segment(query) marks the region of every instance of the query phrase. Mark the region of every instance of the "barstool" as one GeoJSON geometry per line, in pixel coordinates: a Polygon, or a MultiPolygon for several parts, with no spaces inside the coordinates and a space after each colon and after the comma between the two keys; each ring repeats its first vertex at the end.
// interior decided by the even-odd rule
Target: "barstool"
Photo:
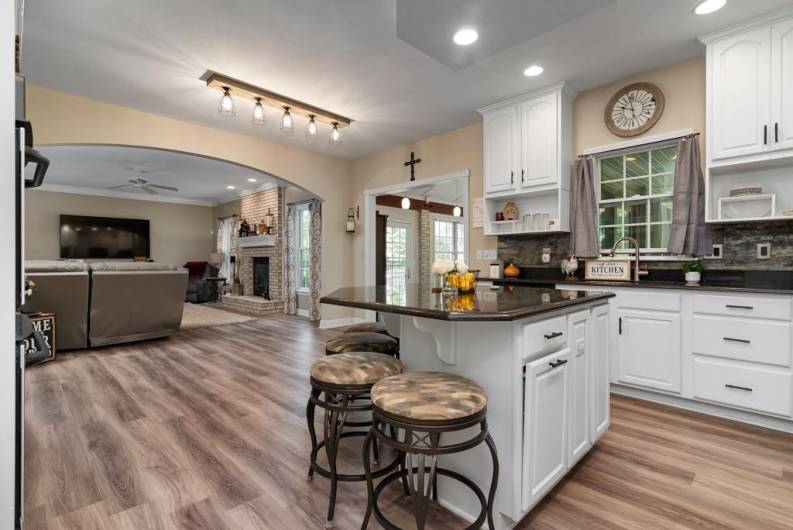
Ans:
{"type": "MultiPolygon", "coordinates": [[[[340,439],[349,437],[367,435],[365,431],[344,431],[349,413],[371,411],[372,405],[368,398],[373,384],[384,378],[403,372],[403,365],[399,360],[387,354],[371,352],[354,352],[327,356],[313,363],[310,369],[311,392],[307,406],[307,419],[311,442],[310,465],[307,479],[312,480],[314,472],[331,480],[330,498],[326,523],[326,527],[332,527],[338,481],[352,482],[366,480],[366,474],[337,474],[336,460],[340,439]],[[323,440],[318,442],[314,422],[315,410],[317,406],[325,410],[323,425],[323,440]],[[324,447],[326,451],[329,469],[322,468],[317,462],[317,453],[324,447]]],[[[392,463],[369,475],[379,477],[391,472],[402,462],[398,454],[392,463]]]]}
{"type": "Polygon", "coordinates": [[[326,343],[326,355],[333,355],[341,353],[358,352],[372,352],[381,353],[398,357],[398,341],[394,338],[384,334],[369,332],[351,332],[349,333],[344,333],[330,339],[326,343]]]}
{"type": "Polygon", "coordinates": [[[377,333],[390,336],[386,327],[382,322],[366,322],[357,324],[347,327],[344,333],[364,332],[371,333],[377,333]]]}
{"type": "Polygon", "coordinates": [[[493,504],[498,480],[499,466],[495,445],[488,431],[486,419],[486,396],[484,390],[473,381],[457,375],[434,372],[411,372],[384,378],[372,387],[373,422],[363,446],[363,463],[367,482],[368,500],[366,512],[361,528],[365,529],[373,511],[378,522],[387,530],[400,530],[381,511],[378,505],[379,495],[388,484],[401,479],[406,493],[410,498],[418,530],[425,528],[431,496],[437,499],[437,475],[444,476],[462,483],[475,494],[481,505],[479,516],[468,529],[481,528],[486,519],[490,528],[495,528],[493,520],[493,504]],[[471,479],[453,471],[436,466],[439,455],[458,453],[475,447],[484,442],[488,447],[492,458],[493,468],[488,498],[471,479]],[[407,464],[388,474],[374,487],[369,454],[370,446],[377,440],[407,456],[407,464]],[[440,443],[444,433],[462,430],[479,425],[477,434],[462,442],[440,443]],[[417,461],[414,467],[414,455],[417,461]]]}

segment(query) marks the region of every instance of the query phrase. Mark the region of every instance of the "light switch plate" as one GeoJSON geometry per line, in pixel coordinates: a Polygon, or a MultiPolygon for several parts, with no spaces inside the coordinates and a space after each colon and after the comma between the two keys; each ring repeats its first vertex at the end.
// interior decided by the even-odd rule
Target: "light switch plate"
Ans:
{"type": "Polygon", "coordinates": [[[484,249],[483,252],[483,258],[481,259],[488,260],[496,260],[497,258],[497,253],[496,249],[484,249]]]}
{"type": "Polygon", "coordinates": [[[481,261],[483,258],[483,253],[482,249],[477,249],[476,254],[476,259],[481,261]]]}
{"type": "Polygon", "coordinates": [[[757,259],[770,259],[771,255],[771,243],[757,243],[757,259]]]}

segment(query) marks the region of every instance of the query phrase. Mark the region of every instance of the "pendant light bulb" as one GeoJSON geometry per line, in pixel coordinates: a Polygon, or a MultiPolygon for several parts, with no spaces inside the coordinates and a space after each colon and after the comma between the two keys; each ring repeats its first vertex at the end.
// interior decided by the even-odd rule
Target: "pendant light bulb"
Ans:
{"type": "Polygon", "coordinates": [[[455,206],[453,209],[453,216],[456,217],[461,217],[462,213],[462,210],[460,206],[455,206]]]}
{"type": "Polygon", "coordinates": [[[401,205],[402,209],[408,210],[411,206],[411,202],[409,198],[406,196],[401,200],[401,205]]]}
{"type": "Polygon", "coordinates": [[[306,132],[306,138],[312,140],[318,138],[319,133],[318,128],[314,115],[309,115],[309,121],[307,125],[306,132]]]}
{"type": "Polygon", "coordinates": [[[290,113],[288,105],[284,107],[284,113],[281,120],[280,128],[282,132],[287,133],[292,133],[294,129],[294,123],[293,118],[290,113]]]}
{"type": "Polygon", "coordinates": [[[333,127],[330,136],[329,143],[332,145],[337,145],[341,144],[341,136],[340,131],[338,127],[338,123],[333,121],[333,127]]]}
{"type": "Polygon", "coordinates": [[[220,100],[218,110],[219,114],[228,117],[235,117],[235,107],[234,102],[230,93],[230,87],[222,87],[224,92],[220,100]]]}
{"type": "Polygon", "coordinates": [[[252,123],[256,125],[266,125],[266,115],[265,110],[261,102],[263,98],[259,97],[255,97],[256,102],[253,108],[252,117],[252,123]]]}

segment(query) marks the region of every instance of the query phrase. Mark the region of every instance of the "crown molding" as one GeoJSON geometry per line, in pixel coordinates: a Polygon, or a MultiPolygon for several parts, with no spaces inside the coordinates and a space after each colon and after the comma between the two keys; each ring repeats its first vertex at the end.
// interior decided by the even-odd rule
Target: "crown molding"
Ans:
{"type": "Polygon", "coordinates": [[[777,21],[783,19],[793,16],[793,8],[788,7],[773,11],[762,16],[745,21],[719,30],[708,33],[699,37],[700,42],[706,45],[733,35],[768,25],[777,21]]]}
{"type": "Polygon", "coordinates": [[[213,207],[221,203],[215,200],[201,200],[158,195],[143,195],[113,190],[107,190],[76,186],[53,184],[46,183],[34,190],[82,195],[121,199],[137,200],[151,202],[213,207]]]}

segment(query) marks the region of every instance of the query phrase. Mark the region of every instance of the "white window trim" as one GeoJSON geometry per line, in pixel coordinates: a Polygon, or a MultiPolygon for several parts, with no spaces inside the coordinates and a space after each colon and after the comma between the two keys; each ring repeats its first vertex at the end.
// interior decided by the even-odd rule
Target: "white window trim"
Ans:
{"type": "MultiPolygon", "coordinates": [[[[457,217],[445,214],[433,213],[430,217],[432,225],[431,250],[433,261],[435,260],[435,237],[434,224],[436,220],[463,224],[464,246],[468,241],[466,231],[466,225],[462,217],[457,217]]],[[[465,258],[467,254],[467,248],[463,248],[462,254],[465,258]]],[[[453,238],[456,243],[456,232],[453,238]]],[[[457,252],[453,253],[457,255],[457,252]]]]}
{"type": "MultiPolygon", "coordinates": [[[[639,144],[634,141],[620,144],[613,144],[611,150],[602,150],[596,147],[591,155],[594,159],[596,182],[596,202],[598,210],[601,204],[601,182],[600,163],[602,159],[659,149],[674,147],[678,144],[681,134],[678,132],[673,135],[660,135],[654,139],[646,140],[639,144]]],[[[662,250],[649,248],[640,249],[642,260],[647,261],[690,261],[692,257],[683,255],[671,255],[662,250]]],[[[615,256],[632,256],[636,253],[633,248],[615,251],[615,256]]],[[[600,249],[600,257],[610,257],[610,249],[600,249]]],[[[642,196],[643,201],[655,197],[661,197],[661,195],[642,196]]],[[[614,202],[624,201],[627,199],[613,199],[614,202]]],[[[668,197],[665,193],[662,197],[668,197]]]]}
{"type": "Polygon", "coordinates": [[[296,245],[295,249],[297,256],[296,255],[295,278],[296,294],[301,295],[310,295],[310,289],[305,287],[300,287],[300,248],[299,244],[300,240],[300,213],[304,210],[308,211],[308,203],[296,205],[295,217],[294,222],[295,223],[294,232],[296,235],[296,245]]]}

